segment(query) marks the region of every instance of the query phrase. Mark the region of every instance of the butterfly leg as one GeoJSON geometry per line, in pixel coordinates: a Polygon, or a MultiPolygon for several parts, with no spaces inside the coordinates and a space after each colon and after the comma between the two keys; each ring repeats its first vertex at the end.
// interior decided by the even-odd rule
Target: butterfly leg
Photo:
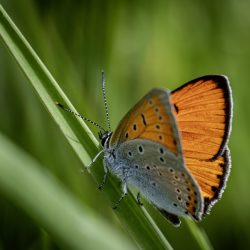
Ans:
{"type": "Polygon", "coordinates": [[[107,167],[104,166],[104,169],[105,173],[103,177],[102,183],[99,185],[98,189],[101,190],[102,190],[102,189],[106,183],[109,172],[107,167]]]}
{"type": "Polygon", "coordinates": [[[137,201],[140,206],[143,206],[143,204],[141,200],[140,192],[138,192],[137,195],[137,201]]]}
{"type": "Polygon", "coordinates": [[[114,206],[113,209],[117,209],[117,208],[122,200],[127,194],[127,184],[125,180],[124,180],[122,184],[122,190],[123,192],[121,196],[117,202],[114,206]]]}
{"type": "Polygon", "coordinates": [[[100,151],[99,151],[96,156],[92,159],[91,163],[87,166],[86,167],[86,168],[90,168],[93,164],[99,157],[100,155],[104,153],[105,149],[104,149],[100,151]]]}

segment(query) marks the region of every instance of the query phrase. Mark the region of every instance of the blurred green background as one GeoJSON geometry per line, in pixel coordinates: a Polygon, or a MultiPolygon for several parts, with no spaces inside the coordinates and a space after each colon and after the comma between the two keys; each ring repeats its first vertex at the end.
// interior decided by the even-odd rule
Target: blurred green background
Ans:
{"type": "MultiPolygon", "coordinates": [[[[221,201],[212,210],[211,214],[198,225],[205,230],[214,249],[250,249],[250,201],[249,197],[250,169],[249,149],[250,145],[250,108],[249,104],[250,76],[249,72],[250,44],[250,1],[245,0],[209,1],[194,0],[188,1],[84,1],[2,0],[1,3],[43,61],[79,112],[105,126],[105,115],[101,90],[101,70],[104,66],[107,85],[107,93],[113,130],[119,121],[132,105],[149,90],[154,87],[164,87],[172,90],[182,84],[199,76],[210,74],[224,74],[229,77],[233,91],[234,105],[234,114],[232,135],[229,144],[232,156],[232,169],[226,190],[221,201]]],[[[4,46],[0,46],[0,130],[25,151],[45,166],[79,199],[116,227],[121,227],[112,214],[111,205],[103,193],[97,190],[96,184],[88,173],[80,174],[81,163],[38,98],[35,92],[4,46]]],[[[58,249],[58,244],[25,213],[5,196],[0,193],[0,249],[58,249]]],[[[187,238],[187,229],[184,223],[178,230],[174,228],[165,221],[161,221],[161,216],[155,213],[154,218],[164,225],[165,234],[173,247],[177,249],[185,249],[193,247],[192,239],[187,238]]]]}

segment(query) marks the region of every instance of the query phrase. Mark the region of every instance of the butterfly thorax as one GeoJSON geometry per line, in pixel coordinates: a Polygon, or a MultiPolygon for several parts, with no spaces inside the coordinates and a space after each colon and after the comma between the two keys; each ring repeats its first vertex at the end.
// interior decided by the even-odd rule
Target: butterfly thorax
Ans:
{"type": "Polygon", "coordinates": [[[124,172],[120,164],[117,163],[117,146],[113,145],[111,145],[110,140],[112,136],[112,132],[110,131],[106,131],[104,132],[99,132],[99,137],[101,144],[104,149],[104,164],[107,169],[113,174],[117,176],[118,178],[122,179],[124,172]]]}
{"type": "Polygon", "coordinates": [[[127,166],[123,164],[122,163],[117,154],[117,147],[112,146],[110,147],[104,151],[104,158],[103,162],[105,167],[107,168],[109,172],[116,176],[121,180],[125,179],[127,166]]]}

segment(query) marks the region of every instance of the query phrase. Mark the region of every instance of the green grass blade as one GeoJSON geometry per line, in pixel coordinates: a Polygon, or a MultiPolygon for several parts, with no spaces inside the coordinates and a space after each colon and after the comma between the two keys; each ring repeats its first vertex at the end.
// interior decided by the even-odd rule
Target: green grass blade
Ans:
{"type": "MultiPolygon", "coordinates": [[[[97,151],[97,142],[95,138],[83,121],[60,111],[53,101],[57,101],[62,103],[71,109],[75,110],[52,76],[41,61],[7,14],[1,6],[0,8],[0,35],[3,42],[9,50],[29,80],[41,99],[43,103],[53,118],[59,126],[78,156],[85,166],[90,162],[90,156],[93,157],[97,151]]],[[[123,202],[121,208],[116,211],[116,213],[130,234],[141,248],[146,249],[171,249],[171,247],[161,232],[156,225],[148,220],[143,211],[136,203],[132,196],[130,194],[123,202]]],[[[120,196],[121,191],[111,180],[110,183],[105,190],[111,200],[114,201],[120,196]]],[[[100,168],[95,167],[91,172],[95,178],[101,178],[102,172],[103,172],[101,164],[97,164],[100,168]]]]}
{"type": "Polygon", "coordinates": [[[11,200],[26,211],[29,215],[52,235],[59,240],[61,244],[66,245],[68,249],[135,249],[127,239],[119,232],[97,215],[93,213],[90,209],[81,204],[52,176],[47,172],[34,160],[29,156],[23,152],[8,140],[4,136],[0,134],[0,191],[4,194],[11,200]]]}
{"type": "Polygon", "coordinates": [[[67,121],[63,118],[63,116],[54,102],[56,101],[61,102],[73,110],[75,109],[71,104],[50,73],[26,40],[11,20],[4,10],[2,6],[0,6],[0,15],[1,21],[0,34],[2,40],[16,60],[20,67],[28,78],[42,100],[49,112],[67,137],[69,142],[85,165],[90,161],[89,155],[86,150],[92,151],[96,148],[93,144],[93,141],[97,146],[97,142],[89,129],[81,120],[71,119],[67,121]],[[78,142],[80,138],[85,138],[84,142],[78,143],[78,142]]]}
{"type": "Polygon", "coordinates": [[[198,246],[203,250],[212,250],[213,248],[205,232],[196,225],[195,222],[189,219],[186,219],[185,221],[188,226],[189,229],[191,233],[196,241],[198,246]]]}

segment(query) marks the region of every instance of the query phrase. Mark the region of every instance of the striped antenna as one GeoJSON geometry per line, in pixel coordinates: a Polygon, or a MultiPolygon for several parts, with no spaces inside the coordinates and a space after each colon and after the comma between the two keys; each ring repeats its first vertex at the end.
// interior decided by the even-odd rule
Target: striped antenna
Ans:
{"type": "Polygon", "coordinates": [[[105,88],[105,82],[104,75],[104,71],[102,68],[102,90],[104,101],[106,115],[106,119],[109,131],[111,131],[110,121],[109,116],[108,107],[106,95],[105,88]]]}
{"type": "Polygon", "coordinates": [[[97,127],[105,132],[106,130],[100,126],[100,125],[93,121],[92,121],[89,119],[69,109],[65,107],[61,104],[57,102],[55,102],[56,105],[63,109],[63,110],[72,114],[75,116],[77,116],[83,119],[84,121],[89,122],[94,125],[97,126],[97,127]]]}

